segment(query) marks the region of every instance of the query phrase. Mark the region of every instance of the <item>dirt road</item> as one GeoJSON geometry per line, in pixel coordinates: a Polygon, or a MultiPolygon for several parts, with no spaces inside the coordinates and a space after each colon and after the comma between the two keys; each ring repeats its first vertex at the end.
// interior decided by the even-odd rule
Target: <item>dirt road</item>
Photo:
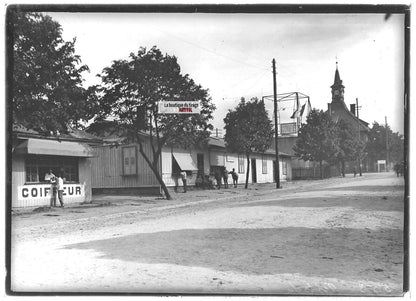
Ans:
{"type": "Polygon", "coordinates": [[[319,181],[302,181],[283,184],[284,188],[280,190],[273,189],[273,184],[254,186],[249,191],[242,188],[210,191],[192,191],[186,194],[176,194],[174,202],[156,198],[124,197],[117,198],[101,196],[93,202],[102,206],[83,206],[28,213],[16,212],[12,215],[12,263],[11,278],[12,290],[22,292],[105,292],[128,293],[199,293],[353,295],[401,295],[403,279],[403,208],[404,180],[391,174],[365,174],[361,177],[338,178],[319,181]]]}

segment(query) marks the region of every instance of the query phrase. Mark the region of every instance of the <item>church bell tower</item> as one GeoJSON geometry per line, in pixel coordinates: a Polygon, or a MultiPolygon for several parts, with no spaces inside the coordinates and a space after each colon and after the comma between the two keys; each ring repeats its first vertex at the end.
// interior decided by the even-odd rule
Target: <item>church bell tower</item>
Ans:
{"type": "Polygon", "coordinates": [[[338,69],[338,61],[336,64],[336,68],[334,80],[334,84],[331,86],[332,92],[332,103],[335,103],[344,102],[344,86],[340,77],[338,69]]]}

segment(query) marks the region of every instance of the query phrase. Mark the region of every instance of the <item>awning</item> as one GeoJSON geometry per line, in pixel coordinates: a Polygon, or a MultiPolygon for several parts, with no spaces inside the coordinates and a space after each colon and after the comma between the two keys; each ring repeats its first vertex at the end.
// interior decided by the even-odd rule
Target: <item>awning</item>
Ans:
{"type": "Polygon", "coordinates": [[[15,153],[20,154],[47,155],[63,156],[80,157],[94,157],[94,152],[92,148],[87,145],[78,142],[66,141],[49,140],[43,139],[30,138],[23,142],[15,148],[15,153]]]}
{"type": "Polygon", "coordinates": [[[192,156],[188,153],[174,153],[172,154],[181,169],[182,170],[187,171],[198,170],[198,169],[195,163],[192,158],[192,156]]]}

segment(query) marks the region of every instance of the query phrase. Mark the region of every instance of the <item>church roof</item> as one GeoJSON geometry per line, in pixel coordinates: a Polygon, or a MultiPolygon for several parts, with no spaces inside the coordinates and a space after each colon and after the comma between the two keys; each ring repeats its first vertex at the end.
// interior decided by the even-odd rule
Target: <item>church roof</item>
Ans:
{"type": "Polygon", "coordinates": [[[341,80],[338,68],[338,66],[337,64],[334,78],[334,85],[333,83],[332,87],[337,86],[343,86],[342,84],[342,80],[341,80]]]}

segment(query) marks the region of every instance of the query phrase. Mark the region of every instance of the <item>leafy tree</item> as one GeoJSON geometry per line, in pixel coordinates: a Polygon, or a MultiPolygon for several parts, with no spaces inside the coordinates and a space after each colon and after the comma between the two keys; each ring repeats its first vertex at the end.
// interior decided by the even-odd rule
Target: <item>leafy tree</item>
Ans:
{"type": "Polygon", "coordinates": [[[159,171],[158,165],[163,145],[175,145],[187,147],[204,143],[209,136],[209,130],[213,128],[208,122],[212,117],[212,113],[215,107],[212,103],[207,91],[198,85],[187,75],[182,75],[176,56],[163,55],[156,45],[148,51],[144,48],[140,48],[137,54],[131,53],[128,60],[115,60],[111,66],[104,69],[101,75],[102,84],[97,89],[98,102],[100,106],[99,118],[104,118],[110,116],[114,119],[115,123],[127,131],[129,138],[138,143],[140,152],[151,169],[161,186],[167,199],[172,199],[159,171]],[[158,101],[200,101],[202,107],[201,114],[188,114],[166,115],[158,113],[158,101]],[[150,157],[145,153],[143,145],[148,138],[150,141],[151,153],[150,157]]]}
{"type": "Polygon", "coordinates": [[[82,88],[82,72],[87,71],[88,67],[81,64],[81,58],[75,54],[75,39],[69,42],[63,41],[61,25],[48,16],[43,14],[20,11],[18,7],[14,7],[8,10],[7,22],[11,34],[9,38],[9,49],[12,53],[11,69],[13,76],[11,84],[11,112],[15,124],[45,132],[57,130],[65,133],[68,125],[78,127],[80,120],[87,120],[92,117],[94,103],[86,101],[87,95],[92,91],[82,88]]]}
{"type": "Polygon", "coordinates": [[[229,111],[224,119],[226,133],[224,137],[227,147],[230,151],[245,154],[247,159],[247,167],[245,187],[247,190],[250,165],[250,155],[254,152],[263,152],[269,148],[271,140],[273,136],[273,130],[272,123],[267,114],[263,101],[259,101],[257,98],[253,98],[250,102],[246,102],[243,97],[235,110],[229,111]]]}
{"type": "Polygon", "coordinates": [[[341,164],[341,170],[342,176],[345,176],[345,161],[354,161],[359,159],[362,153],[365,143],[358,138],[357,134],[354,130],[350,124],[341,119],[338,122],[336,126],[337,136],[338,136],[336,148],[337,149],[336,154],[334,159],[337,163],[341,164]]]}
{"type": "Polygon", "coordinates": [[[336,125],[329,114],[321,110],[313,109],[310,113],[307,118],[306,124],[303,124],[299,130],[298,134],[298,138],[293,148],[295,152],[295,155],[306,161],[308,160],[320,162],[320,172],[321,180],[323,177],[323,170],[322,165],[323,161],[333,162],[337,154],[339,141],[338,141],[336,125]]]}
{"type": "Polygon", "coordinates": [[[372,127],[369,132],[367,145],[365,150],[371,162],[375,162],[381,159],[387,159],[387,153],[391,163],[401,163],[404,159],[404,137],[397,132],[393,132],[389,126],[381,125],[375,121],[372,127]]]}

